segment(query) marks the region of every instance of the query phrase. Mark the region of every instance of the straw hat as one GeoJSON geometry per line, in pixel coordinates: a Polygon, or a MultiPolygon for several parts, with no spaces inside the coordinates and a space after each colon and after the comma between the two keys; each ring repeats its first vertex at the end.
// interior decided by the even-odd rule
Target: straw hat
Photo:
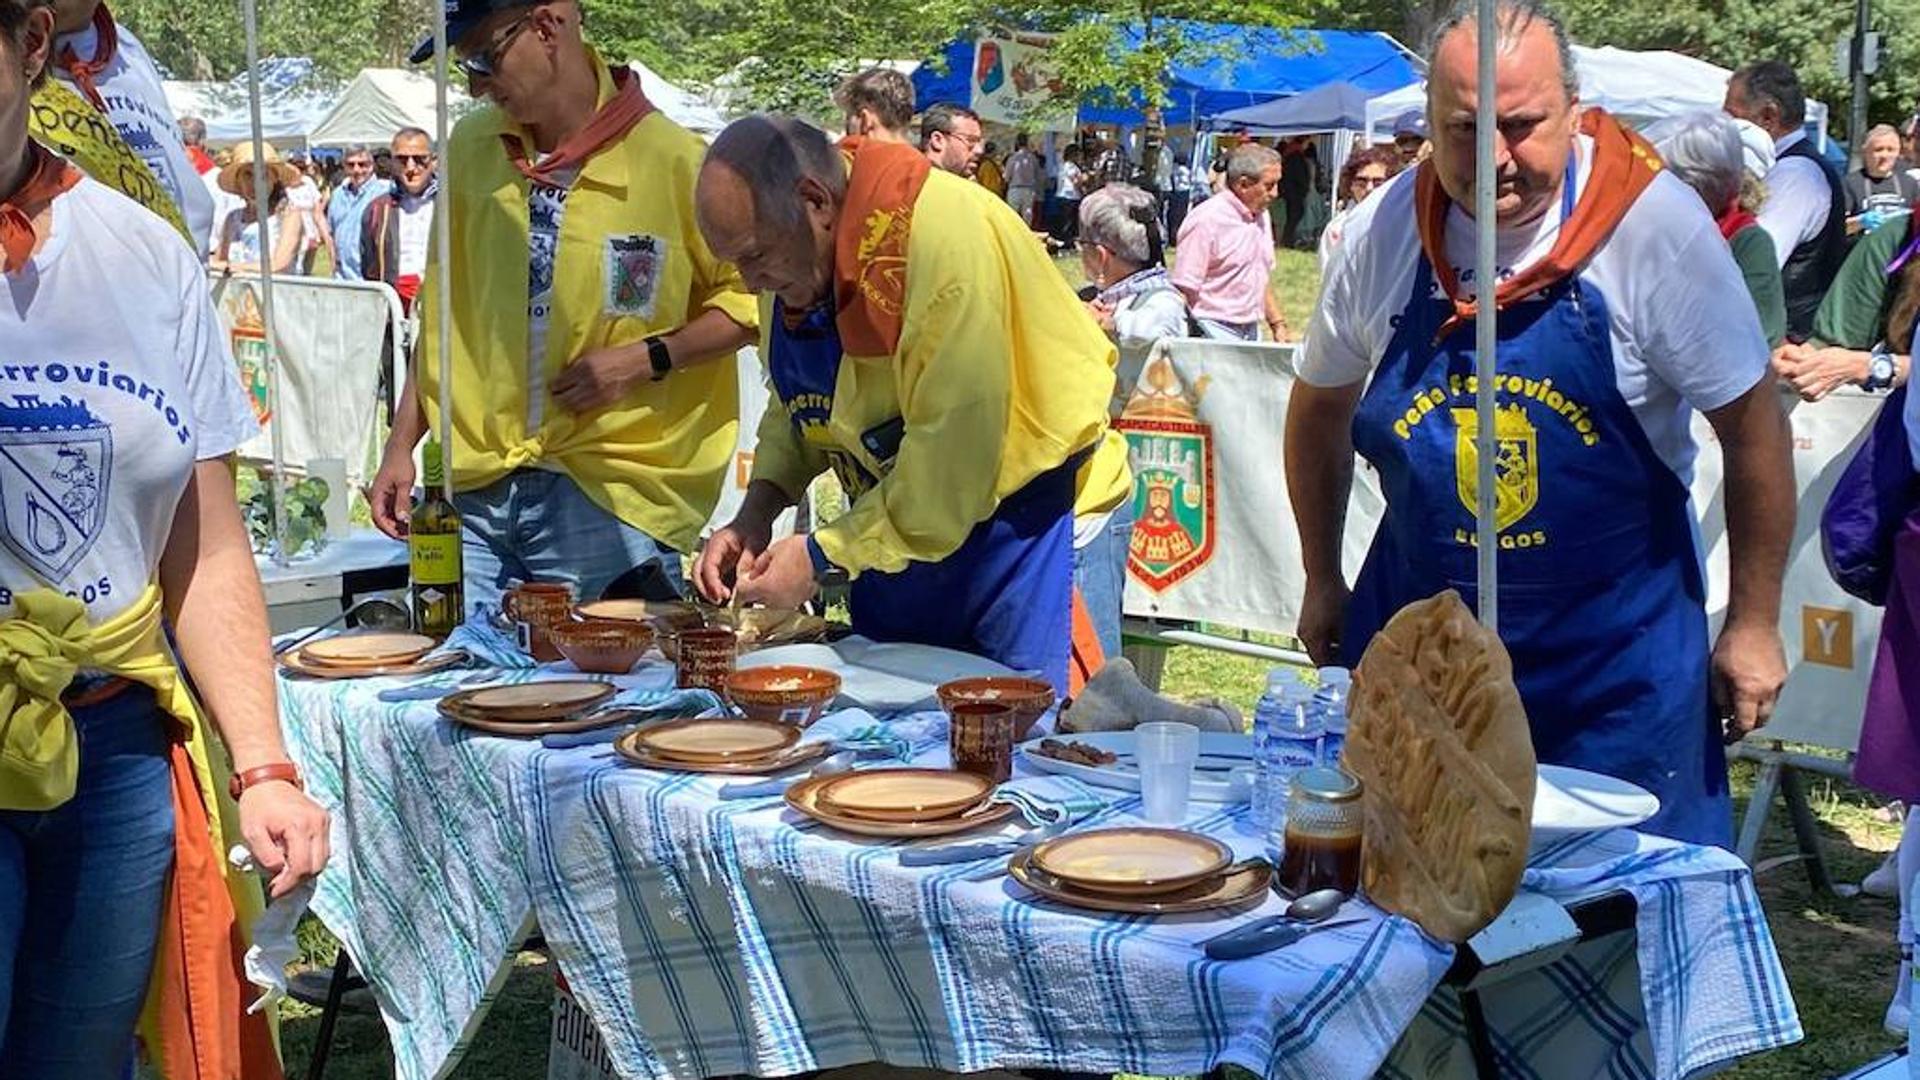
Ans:
{"type": "MultiPolygon", "coordinates": [[[[254,191],[253,167],[254,161],[253,143],[249,140],[238,143],[233,148],[230,163],[221,169],[217,182],[223,191],[239,196],[251,196],[254,191]]],[[[280,160],[277,151],[270,143],[263,143],[264,151],[263,162],[266,166],[270,184],[277,183],[289,187],[296,185],[301,177],[296,169],[280,160]]]]}

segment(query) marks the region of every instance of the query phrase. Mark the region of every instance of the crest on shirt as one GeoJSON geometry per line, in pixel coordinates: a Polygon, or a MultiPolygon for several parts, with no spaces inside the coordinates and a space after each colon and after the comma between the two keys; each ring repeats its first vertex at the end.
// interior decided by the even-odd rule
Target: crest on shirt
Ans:
{"type": "Polygon", "coordinates": [[[9,403],[0,403],[0,544],[47,581],[61,581],[87,553],[101,532],[111,471],[112,431],[81,402],[65,396],[50,402],[35,394],[15,394],[9,403]]]}
{"type": "MultiPolygon", "coordinates": [[[[1536,505],[1539,493],[1539,471],[1537,435],[1523,405],[1517,403],[1496,408],[1495,439],[1495,532],[1505,530],[1525,517],[1536,505]]],[[[1478,458],[1476,440],[1478,429],[1477,411],[1471,408],[1452,408],[1456,429],[1456,489],[1461,502],[1472,513],[1478,513],[1478,458]]]]}
{"type": "Polygon", "coordinates": [[[659,236],[635,233],[608,235],[605,240],[605,312],[610,315],[639,317],[650,320],[654,314],[659,280],[667,259],[667,242],[659,236]]]}
{"type": "Polygon", "coordinates": [[[1214,474],[1211,449],[1211,425],[1200,421],[1196,410],[1209,382],[1204,376],[1191,387],[1184,385],[1164,353],[1149,361],[1114,427],[1126,437],[1134,483],[1135,524],[1129,541],[1128,568],[1131,577],[1155,593],[1162,592],[1205,566],[1213,557],[1216,537],[1214,474]]]}

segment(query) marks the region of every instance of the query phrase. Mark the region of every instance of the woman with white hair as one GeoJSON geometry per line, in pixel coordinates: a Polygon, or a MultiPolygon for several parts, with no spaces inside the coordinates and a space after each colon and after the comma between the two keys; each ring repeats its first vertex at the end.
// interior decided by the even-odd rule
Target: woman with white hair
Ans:
{"type": "Polygon", "coordinates": [[[1165,267],[1156,201],[1148,192],[1127,184],[1109,184],[1087,196],[1079,206],[1079,251],[1085,273],[1100,292],[1087,303],[1088,311],[1121,348],[1145,348],[1161,337],[1190,337],[1188,309],[1183,295],[1172,285],[1165,267]]]}
{"type": "Polygon", "coordinates": [[[1756,212],[1766,196],[1763,181],[1746,168],[1742,137],[1735,120],[1718,111],[1701,111],[1682,117],[1657,146],[1669,169],[1698,193],[1715,218],[1748,287],[1770,346],[1779,347],[1785,336],[1786,314],[1780,268],[1771,238],[1757,223],[1756,212]]]}

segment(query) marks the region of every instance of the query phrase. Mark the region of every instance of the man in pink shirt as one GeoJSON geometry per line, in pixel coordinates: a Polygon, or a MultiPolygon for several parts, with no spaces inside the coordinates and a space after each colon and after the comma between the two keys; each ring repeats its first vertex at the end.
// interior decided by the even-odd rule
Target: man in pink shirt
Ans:
{"type": "Polygon", "coordinates": [[[1208,338],[1257,342],[1263,322],[1277,341],[1291,337],[1269,282],[1276,258],[1267,208],[1276,198],[1282,168],[1279,155],[1269,147],[1249,142],[1234,149],[1228,159],[1224,188],[1188,214],[1179,233],[1171,281],[1186,296],[1191,312],[1208,338]]]}

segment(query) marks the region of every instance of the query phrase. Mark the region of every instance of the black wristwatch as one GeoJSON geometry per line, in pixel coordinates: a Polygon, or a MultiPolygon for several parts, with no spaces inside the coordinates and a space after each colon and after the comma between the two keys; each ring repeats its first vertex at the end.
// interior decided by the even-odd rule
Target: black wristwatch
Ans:
{"type": "Polygon", "coordinates": [[[653,336],[645,339],[651,371],[651,380],[656,382],[664,379],[672,371],[672,357],[667,345],[662,337],[653,336]]]}
{"type": "Polygon", "coordinates": [[[1875,346],[1870,356],[1868,376],[1861,384],[1867,391],[1883,391],[1890,390],[1894,383],[1897,368],[1895,358],[1887,351],[1884,343],[1875,346]]]}

